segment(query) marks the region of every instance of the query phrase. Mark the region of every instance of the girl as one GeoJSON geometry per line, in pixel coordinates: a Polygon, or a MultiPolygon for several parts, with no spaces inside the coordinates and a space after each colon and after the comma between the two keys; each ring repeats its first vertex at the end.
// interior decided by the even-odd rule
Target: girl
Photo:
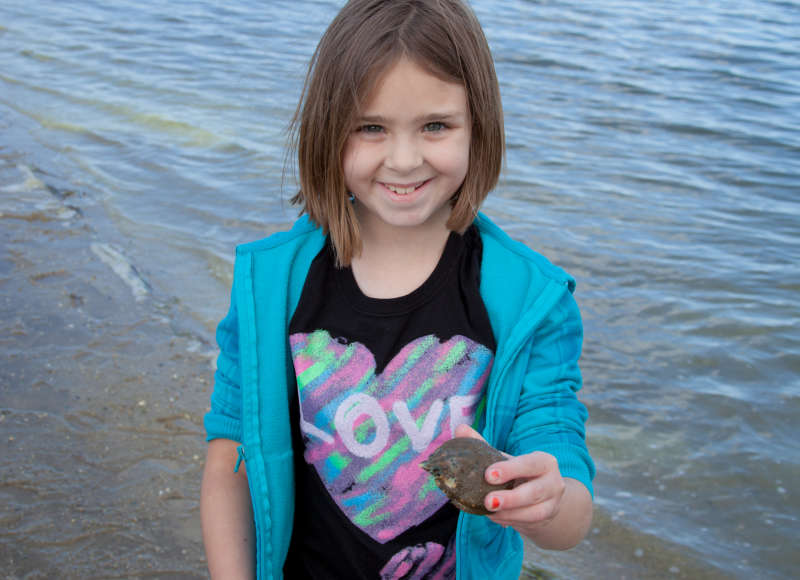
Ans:
{"type": "Polygon", "coordinates": [[[220,353],[210,411],[205,418],[209,446],[201,496],[202,522],[210,572],[213,578],[519,578],[523,554],[522,533],[543,548],[565,549],[580,541],[591,523],[593,466],[584,442],[585,407],[575,397],[582,380],[577,366],[583,332],[570,276],[506,235],[477,209],[498,179],[505,147],[499,90],[488,45],[473,13],[460,0],[351,0],[331,23],[314,55],[295,120],[301,189],[294,200],[306,215],[291,230],[237,249],[230,311],[217,330],[220,353]],[[483,437],[510,456],[485,470],[488,482],[518,481],[515,488],[486,495],[487,517],[457,512],[419,466],[442,442],[454,436],[483,437]]]}

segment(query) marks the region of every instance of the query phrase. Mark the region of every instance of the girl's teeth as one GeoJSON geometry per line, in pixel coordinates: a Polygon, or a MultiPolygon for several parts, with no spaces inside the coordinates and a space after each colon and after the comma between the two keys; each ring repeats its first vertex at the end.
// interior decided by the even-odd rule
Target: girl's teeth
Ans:
{"type": "Polygon", "coordinates": [[[399,187],[387,184],[386,186],[389,190],[401,195],[405,195],[410,193],[414,191],[418,186],[403,187],[399,187]]]}

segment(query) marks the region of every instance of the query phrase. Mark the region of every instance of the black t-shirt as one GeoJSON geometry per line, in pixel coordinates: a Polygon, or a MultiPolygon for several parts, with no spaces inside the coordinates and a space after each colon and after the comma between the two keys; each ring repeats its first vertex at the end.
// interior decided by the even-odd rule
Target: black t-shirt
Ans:
{"type": "Polygon", "coordinates": [[[457,424],[482,421],[484,387],[492,365],[496,346],[489,319],[479,291],[482,245],[474,225],[462,235],[451,233],[436,269],[420,287],[406,296],[389,299],[368,298],[360,291],[350,268],[336,268],[330,239],[313,261],[288,331],[299,391],[295,406],[297,456],[295,525],[285,571],[288,580],[303,578],[407,578],[439,573],[444,578],[455,578],[454,534],[458,513],[419,464],[446,439],[451,438],[457,424]]]}

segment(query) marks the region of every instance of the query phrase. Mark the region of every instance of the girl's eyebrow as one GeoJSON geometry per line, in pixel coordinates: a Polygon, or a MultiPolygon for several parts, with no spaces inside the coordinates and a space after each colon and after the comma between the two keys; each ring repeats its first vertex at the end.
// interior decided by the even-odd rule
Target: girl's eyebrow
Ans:
{"type": "MultiPolygon", "coordinates": [[[[443,121],[459,120],[465,118],[465,113],[456,111],[454,112],[450,112],[432,113],[424,115],[413,120],[416,123],[422,122],[443,121]]],[[[359,117],[359,122],[371,124],[385,124],[390,121],[390,119],[381,115],[366,115],[359,117]]]]}

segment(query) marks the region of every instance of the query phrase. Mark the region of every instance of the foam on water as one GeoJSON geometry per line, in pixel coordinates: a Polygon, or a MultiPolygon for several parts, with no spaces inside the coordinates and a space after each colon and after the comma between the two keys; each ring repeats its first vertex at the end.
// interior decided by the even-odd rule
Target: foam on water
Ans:
{"type": "Polygon", "coordinates": [[[92,252],[111,268],[114,273],[121,278],[124,283],[129,287],[134,297],[138,301],[142,301],[147,297],[149,290],[147,283],[139,274],[136,269],[131,263],[120,251],[105,243],[92,243],[90,247],[92,252]]]}

